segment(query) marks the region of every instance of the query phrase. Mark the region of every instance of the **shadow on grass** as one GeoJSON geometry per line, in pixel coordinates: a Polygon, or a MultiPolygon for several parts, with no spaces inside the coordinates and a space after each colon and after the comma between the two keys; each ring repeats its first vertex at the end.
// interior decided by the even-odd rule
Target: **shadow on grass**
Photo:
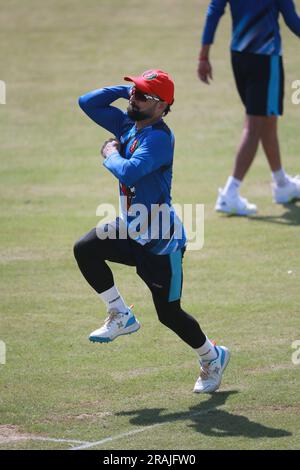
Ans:
{"type": "Polygon", "coordinates": [[[229,396],[238,393],[238,391],[228,391],[226,392],[219,392],[211,395],[209,399],[206,401],[190,407],[188,412],[180,412],[165,414],[161,414],[166,410],[163,408],[156,408],[148,409],[148,408],[116,413],[117,416],[133,416],[129,421],[134,425],[147,426],[186,420],[193,422],[189,426],[198,432],[209,436],[224,437],[235,437],[242,436],[250,438],[278,438],[291,436],[291,433],[282,429],[274,429],[252,421],[245,417],[222,410],[216,408],[223,406],[229,396]]]}
{"type": "Polygon", "coordinates": [[[291,226],[300,226],[300,205],[293,203],[289,204],[285,204],[283,205],[286,210],[284,213],[278,216],[253,216],[249,217],[249,220],[272,223],[291,226]]]}

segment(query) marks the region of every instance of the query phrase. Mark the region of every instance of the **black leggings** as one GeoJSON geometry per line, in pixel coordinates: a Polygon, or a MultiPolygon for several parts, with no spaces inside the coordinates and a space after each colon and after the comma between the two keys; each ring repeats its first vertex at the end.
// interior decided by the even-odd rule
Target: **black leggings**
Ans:
{"type": "MultiPolygon", "coordinates": [[[[81,271],[86,280],[97,293],[101,293],[113,287],[114,283],[113,275],[111,270],[107,264],[106,260],[120,263],[131,266],[136,266],[136,260],[134,254],[134,245],[129,240],[109,239],[102,240],[97,237],[96,228],[92,230],[75,243],[74,250],[74,255],[81,271]]],[[[204,343],[206,338],[197,321],[190,315],[181,308],[180,300],[169,302],[165,296],[155,290],[150,288],[158,317],[160,322],[172,330],[184,341],[194,349],[201,347],[204,343]]]]}

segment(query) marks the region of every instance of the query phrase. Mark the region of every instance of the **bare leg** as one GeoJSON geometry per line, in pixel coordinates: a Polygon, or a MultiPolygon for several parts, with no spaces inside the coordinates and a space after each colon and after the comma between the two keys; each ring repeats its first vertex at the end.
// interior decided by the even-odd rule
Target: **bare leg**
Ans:
{"type": "Polygon", "coordinates": [[[281,169],[282,165],[281,166],[281,161],[280,148],[278,139],[277,126],[278,119],[277,116],[270,116],[264,118],[264,124],[261,133],[261,140],[265,154],[267,158],[272,172],[275,172],[281,169]]]}
{"type": "Polygon", "coordinates": [[[244,129],[243,128],[242,140],[236,157],[233,175],[236,179],[242,181],[244,177],[249,169],[253,161],[256,154],[261,136],[262,131],[264,124],[265,117],[258,116],[254,116],[246,115],[244,129]]]}

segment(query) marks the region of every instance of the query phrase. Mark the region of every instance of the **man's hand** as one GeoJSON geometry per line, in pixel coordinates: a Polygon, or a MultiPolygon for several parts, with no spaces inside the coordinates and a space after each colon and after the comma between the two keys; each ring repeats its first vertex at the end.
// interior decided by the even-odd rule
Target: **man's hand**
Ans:
{"type": "Polygon", "coordinates": [[[198,76],[201,81],[207,84],[210,84],[209,79],[212,80],[213,80],[212,72],[212,68],[210,63],[208,59],[203,60],[199,59],[198,66],[198,76]]]}
{"type": "Polygon", "coordinates": [[[118,140],[114,138],[110,138],[109,140],[104,143],[101,149],[101,155],[105,158],[109,157],[110,155],[116,151],[119,151],[120,149],[120,143],[118,140]]]}

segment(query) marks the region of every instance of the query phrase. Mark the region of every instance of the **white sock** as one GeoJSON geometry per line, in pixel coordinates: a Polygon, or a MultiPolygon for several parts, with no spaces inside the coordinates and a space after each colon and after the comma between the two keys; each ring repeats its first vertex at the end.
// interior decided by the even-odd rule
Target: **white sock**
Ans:
{"type": "Polygon", "coordinates": [[[227,194],[234,195],[238,193],[241,183],[241,181],[236,178],[232,176],[230,176],[227,181],[225,186],[223,190],[223,194],[227,194]]]}
{"type": "Polygon", "coordinates": [[[217,358],[218,356],[214,346],[212,342],[211,342],[207,337],[205,342],[200,348],[196,349],[195,350],[198,355],[200,359],[200,362],[208,362],[213,360],[217,358]]]}
{"type": "Polygon", "coordinates": [[[107,310],[111,310],[112,308],[116,309],[121,313],[126,313],[128,312],[128,308],[125,303],[117,288],[114,285],[113,287],[99,294],[98,294],[105,304],[106,304],[107,310]]]}
{"type": "Polygon", "coordinates": [[[275,172],[272,172],[272,177],[277,186],[281,187],[285,186],[288,182],[288,177],[283,169],[281,167],[281,169],[275,172]]]}

